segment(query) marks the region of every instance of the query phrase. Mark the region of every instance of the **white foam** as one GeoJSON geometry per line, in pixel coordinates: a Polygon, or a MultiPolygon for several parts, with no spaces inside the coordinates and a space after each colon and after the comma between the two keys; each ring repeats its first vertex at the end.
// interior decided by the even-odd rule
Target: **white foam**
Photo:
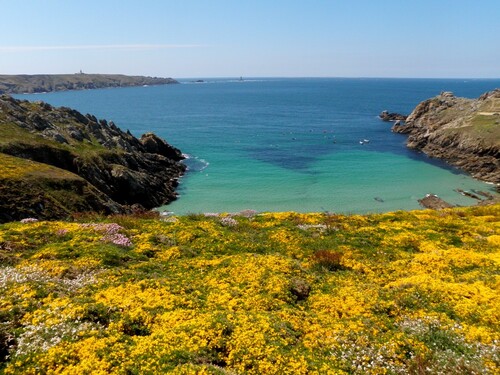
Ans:
{"type": "Polygon", "coordinates": [[[207,168],[210,164],[209,162],[204,159],[193,156],[189,154],[183,154],[184,158],[185,157],[184,161],[183,161],[187,168],[187,171],[194,171],[201,172],[207,168]]]}

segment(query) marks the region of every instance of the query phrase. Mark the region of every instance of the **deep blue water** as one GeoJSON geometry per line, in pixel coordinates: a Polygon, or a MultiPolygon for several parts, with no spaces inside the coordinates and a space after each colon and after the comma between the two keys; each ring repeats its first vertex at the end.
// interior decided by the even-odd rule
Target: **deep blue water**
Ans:
{"type": "Polygon", "coordinates": [[[57,106],[66,106],[113,121],[124,130],[129,129],[136,137],[147,131],[154,131],[187,154],[190,171],[182,179],[179,189],[180,199],[165,208],[179,214],[191,212],[255,210],[262,211],[299,211],[373,212],[418,208],[417,199],[433,192],[451,203],[466,205],[476,202],[456,193],[454,188],[492,190],[491,186],[475,180],[440,161],[430,159],[405,147],[405,136],[391,133],[390,124],[380,121],[377,116],[383,110],[408,114],[421,101],[445,91],[453,91],[456,95],[473,98],[500,86],[500,80],[463,80],[411,79],[275,78],[271,79],[245,79],[242,83],[234,79],[209,79],[204,83],[193,83],[189,80],[177,85],[78,91],[16,96],[31,100],[42,100],[57,106]]]}

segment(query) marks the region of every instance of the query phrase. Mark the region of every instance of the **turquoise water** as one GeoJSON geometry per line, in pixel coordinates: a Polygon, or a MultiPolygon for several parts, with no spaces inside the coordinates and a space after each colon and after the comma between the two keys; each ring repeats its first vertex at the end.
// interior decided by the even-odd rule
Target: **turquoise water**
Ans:
{"type": "Polygon", "coordinates": [[[454,189],[493,191],[492,186],[475,180],[442,162],[405,148],[405,136],[391,133],[390,124],[380,121],[377,116],[383,109],[408,114],[418,103],[443,91],[453,91],[457,96],[474,97],[500,86],[500,80],[324,79],[247,79],[243,82],[230,79],[219,79],[195,84],[187,80],[180,85],[63,92],[38,95],[20,95],[23,99],[42,100],[58,106],[67,106],[113,121],[123,129],[129,129],[136,137],[147,131],[154,131],[182,150],[189,157],[186,161],[190,171],[182,178],[178,191],[181,198],[162,209],[181,214],[196,212],[232,212],[250,209],[261,211],[280,211],[364,213],[419,208],[417,200],[431,192],[454,204],[470,205],[476,202],[457,193],[454,189]]]}

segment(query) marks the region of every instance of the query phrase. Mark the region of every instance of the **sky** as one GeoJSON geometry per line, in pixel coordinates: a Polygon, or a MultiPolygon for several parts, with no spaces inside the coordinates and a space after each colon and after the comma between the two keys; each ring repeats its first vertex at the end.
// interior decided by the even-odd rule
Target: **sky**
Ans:
{"type": "Polygon", "coordinates": [[[0,74],[41,74],[74,73],[81,70],[86,73],[113,73],[181,78],[194,77],[400,77],[427,78],[500,78],[500,0],[252,0],[53,0],[0,0],[3,30],[0,36],[0,74]]]}

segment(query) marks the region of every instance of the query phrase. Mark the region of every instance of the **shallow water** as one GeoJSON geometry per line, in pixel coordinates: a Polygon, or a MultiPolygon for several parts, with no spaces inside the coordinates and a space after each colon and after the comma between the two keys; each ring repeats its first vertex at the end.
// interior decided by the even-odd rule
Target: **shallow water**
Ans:
{"type": "Polygon", "coordinates": [[[392,112],[408,113],[421,101],[445,91],[453,91],[457,96],[476,97],[500,85],[500,80],[326,79],[277,79],[248,79],[242,82],[232,79],[218,79],[196,84],[186,80],[185,84],[176,85],[64,92],[36,95],[17,95],[25,99],[43,100],[58,106],[64,105],[113,121],[123,129],[129,129],[136,137],[147,131],[154,131],[188,155],[189,172],[182,178],[179,188],[180,198],[163,209],[182,214],[193,212],[231,212],[249,209],[260,211],[329,211],[349,213],[377,212],[420,208],[417,200],[429,193],[436,194],[450,203],[462,205],[475,204],[474,200],[458,194],[455,189],[492,191],[492,186],[476,180],[441,162],[405,148],[405,136],[391,133],[390,124],[379,120],[377,114],[386,109],[392,112]]]}

